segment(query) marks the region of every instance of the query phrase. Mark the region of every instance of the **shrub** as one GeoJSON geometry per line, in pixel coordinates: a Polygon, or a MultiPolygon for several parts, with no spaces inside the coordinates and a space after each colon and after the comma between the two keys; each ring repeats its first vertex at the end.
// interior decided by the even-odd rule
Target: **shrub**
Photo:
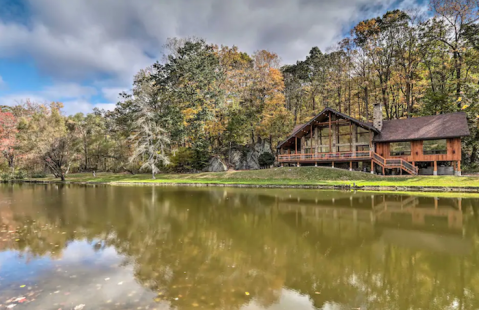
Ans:
{"type": "Polygon", "coordinates": [[[2,173],[0,176],[3,181],[7,181],[11,180],[11,175],[8,173],[2,173]]]}
{"type": "Polygon", "coordinates": [[[46,173],[42,172],[33,172],[31,176],[31,178],[45,178],[47,177],[46,173]]]}
{"type": "Polygon", "coordinates": [[[27,174],[23,171],[21,170],[17,170],[19,171],[16,171],[13,177],[13,179],[17,180],[21,180],[25,179],[26,175],[27,174]]]}
{"type": "Polygon", "coordinates": [[[266,153],[262,153],[259,157],[259,165],[263,167],[265,166],[269,166],[273,164],[274,164],[275,159],[274,155],[268,152],[264,152],[266,153]]]}
{"type": "Polygon", "coordinates": [[[194,156],[193,154],[192,168],[196,170],[201,170],[207,166],[211,157],[211,155],[208,151],[202,150],[194,150],[193,152],[194,156]]]}
{"type": "Polygon", "coordinates": [[[176,172],[188,172],[192,170],[193,170],[194,154],[194,153],[191,149],[182,147],[178,149],[174,155],[170,157],[170,164],[168,167],[171,171],[176,172]]]}

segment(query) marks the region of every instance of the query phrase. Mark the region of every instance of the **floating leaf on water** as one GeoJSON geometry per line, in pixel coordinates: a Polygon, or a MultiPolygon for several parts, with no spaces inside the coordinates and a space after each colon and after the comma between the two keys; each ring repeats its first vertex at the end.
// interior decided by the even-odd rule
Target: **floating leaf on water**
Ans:
{"type": "Polygon", "coordinates": [[[26,285],[20,285],[20,288],[24,288],[26,285]]]}
{"type": "Polygon", "coordinates": [[[245,292],[245,295],[248,296],[251,294],[249,292],[245,292]]]}
{"type": "Polygon", "coordinates": [[[199,304],[195,302],[196,303],[192,303],[193,308],[194,307],[198,307],[199,305],[199,304]]]}
{"type": "Polygon", "coordinates": [[[319,292],[315,292],[315,294],[322,294],[319,292]]]}

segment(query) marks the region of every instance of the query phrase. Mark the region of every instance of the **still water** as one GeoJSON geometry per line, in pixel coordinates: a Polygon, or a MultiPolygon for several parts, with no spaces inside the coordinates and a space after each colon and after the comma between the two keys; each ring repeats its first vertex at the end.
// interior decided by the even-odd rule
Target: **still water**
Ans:
{"type": "Polygon", "coordinates": [[[360,192],[319,191],[311,190],[162,187],[23,185],[2,185],[0,189],[0,309],[238,309],[245,310],[322,309],[326,310],[409,309],[479,309],[479,199],[435,198],[360,192]]]}

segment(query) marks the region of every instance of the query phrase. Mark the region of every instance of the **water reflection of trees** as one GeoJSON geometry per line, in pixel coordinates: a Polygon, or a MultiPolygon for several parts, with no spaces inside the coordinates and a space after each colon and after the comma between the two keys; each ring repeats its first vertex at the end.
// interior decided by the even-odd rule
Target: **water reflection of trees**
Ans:
{"type": "Polygon", "coordinates": [[[2,195],[12,200],[13,220],[19,228],[20,242],[11,245],[29,255],[58,255],[74,239],[100,240],[97,247],[114,246],[134,267],[136,279],[146,287],[159,293],[158,299],[167,300],[180,309],[190,309],[192,305],[214,309],[237,309],[253,298],[264,307],[278,302],[282,288],[288,288],[309,296],[316,307],[321,308],[329,301],[352,308],[371,309],[446,309],[456,303],[459,309],[479,308],[478,236],[475,215],[479,205],[478,200],[464,199],[459,204],[457,199],[412,198],[397,196],[320,192],[297,195],[280,191],[249,191],[230,189],[196,189],[108,187],[38,187],[24,186],[20,189],[2,188],[2,195]],[[415,219],[420,213],[430,216],[435,213],[447,218],[455,217],[454,226],[448,221],[435,221],[433,227],[424,221],[404,221],[405,216],[397,217],[392,214],[409,214],[415,219]],[[462,242],[467,251],[448,251],[448,244],[462,242]],[[412,242],[424,237],[429,243],[445,243],[429,246],[412,242]],[[408,240],[395,240],[403,235],[398,229],[409,232],[408,240]]]}

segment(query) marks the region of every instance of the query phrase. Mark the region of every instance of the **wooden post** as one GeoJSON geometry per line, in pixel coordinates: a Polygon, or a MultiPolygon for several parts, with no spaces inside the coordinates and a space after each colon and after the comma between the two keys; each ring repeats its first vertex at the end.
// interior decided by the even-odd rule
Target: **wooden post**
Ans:
{"type": "Polygon", "coordinates": [[[371,174],[374,174],[374,162],[375,161],[371,160],[371,174]]]}
{"type": "Polygon", "coordinates": [[[335,168],[334,164],[334,160],[332,163],[332,168],[335,168]]]}
{"type": "Polygon", "coordinates": [[[310,151],[312,155],[314,152],[312,151],[313,147],[313,126],[311,123],[311,136],[310,149],[311,147],[310,151]]]}
{"type": "Polygon", "coordinates": [[[348,170],[352,171],[353,170],[352,167],[352,161],[350,161],[350,169],[348,170]]]}
{"type": "Polygon", "coordinates": [[[332,129],[331,122],[331,112],[329,112],[329,153],[333,153],[332,150],[332,134],[331,127],[332,129]]]}
{"type": "Polygon", "coordinates": [[[460,163],[462,162],[458,161],[457,162],[457,167],[456,176],[461,176],[461,167],[460,163]]]}
{"type": "Polygon", "coordinates": [[[295,137],[295,154],[297,154],[297,137],[295,137]]]}
{"type": "Polygon", "coordinates": [[[434,161],[434,168],[433,175],[437,175],[437,161],[434,161]]]}
{"type": "Polygon", "coordinates": [[[354,151],[353,150],[353,145],[352,130],[352,123],[353,122],[349,121],[350,125],[350,152],[354,151]]]}
{"type": "Polygon", "coordinates": [[[385,175],[385,167],[382,167],[382,174],[385,175]]]}

